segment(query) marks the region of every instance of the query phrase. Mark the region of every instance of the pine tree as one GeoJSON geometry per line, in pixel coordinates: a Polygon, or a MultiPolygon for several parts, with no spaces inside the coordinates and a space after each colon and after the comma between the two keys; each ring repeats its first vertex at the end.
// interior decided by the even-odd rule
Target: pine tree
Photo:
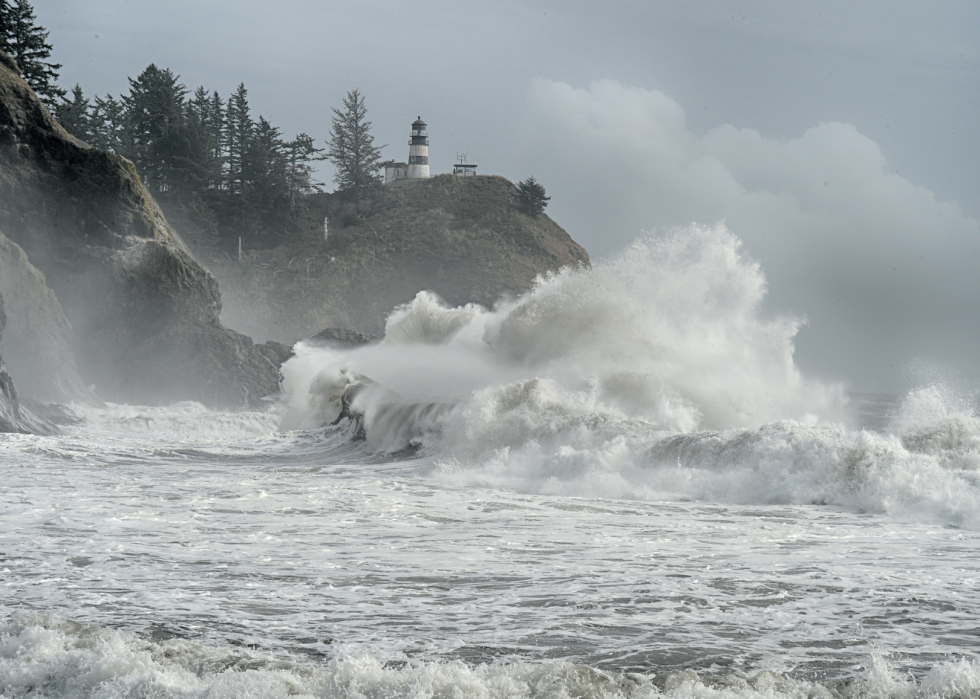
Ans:
{"type": "Polygon", "coordinates": [[[222,164],[222,148],[223,126],[224,122],[223,105],[216,91],[212,97],[204,87],[200,86],[195,91],[194,96],[187,102],[187,116],[188,122],[195,129],[200,131],[200,136],[206,143],[205,151],[200,154],[202,168],[206,170],[207,187],[215,189],[221,186],[222,164]]]}
{"type": "Polygon", "coordinates": [[[227,183],[229,191],[235,194],[243,192],[245,187],[245,174],[247,151],[254,128],[247,99],[247,90],[242,82],[228,101],[227,106],[225,124],[225,149],[227,160],[227,183]]]}
{"type": "Polygon", "coordinates": [[[27,0],[0,0],[0,49],[7,53],[17,61],[26,82],[53,113],[67,92],[56,85],[61,64],[49,62],[52,46],[46,42],[49,32],[41,26],[36,25],[33,7],[27,0]]]}
{"type": "Polygon", "coordinates": [[[364,97],[356,90],[348,92],[344,100],[344,110],[333,109],[332,131],[327,158],[333,162],[336,168],[334,180],[340,190],[349,190],[381,183],[381,147],[373,146],[373,137],[370,133],[371,122],[366,120],[366,110],[364,97]]]}
{"type": "Polygon", "coordinates": [[[93,139],[92,107],[84,95],[81,86],[77,84],[71,90],[71,99],[64,98],[55,111],[55,116],[59,123],[70,133],[77,138],[87,143],[91,143],[93,139]]]}
{"type": "Polygon", "coordinates": [[[295,139],[285,144],[285,154],[288,166],[287,174],[291,208],[295,206],[296,196],[320,191],[321,183],[314,179],[312,162],[323,159],[322,153],[324,149],[315,148],[313,137],[301,132],[295,139]]]}
{"type": "Polygon", "coordinates": [[[518,206],[524,213],[530,216],[537,216],[541,215],[548,204],[550,197],[546,196],[544,188],[532,175],[525,180],[518,183],[518,195],[517,193],[518,206]]]}
{"type": "Polygon", "coordinates": [[[223,161],[225,154],[224,148],[226,128],[224,103],[217,91],[214,91],[211,96],[210,105],[206,122],[210,133],[214,141],[214,155],[223,161]]]}
{"type": "Polygon", "coordinates": [[[126,147],[129,151],[126,155],[133,160],[145,184],[154,192],[165,191],[173,184],[173,171],[177,158],[186,156],[186,134],[179,133],[184,121],[184,98],[187,91],[172,71],[151,64],[135,79],[130,79],[130,94],[122,96],[126,119],[126,147]]]}
{"type": "Polygon", "coordinates": [[[282,140],[279,129],[260,116],[254,127],[246,152],[243,169],[243,179],[254,196],[269,202],[286,195],[286,185],[288,180],[285,153],[285,146],[282,140]]]}
{"type": "Polygon", "coordinates": [[[104,98],[94,97],[90,118],[91,146],[118,154],[124,153],[126,137],[126,129],[124,109],[122,103],[109,95],[104,98]]]}

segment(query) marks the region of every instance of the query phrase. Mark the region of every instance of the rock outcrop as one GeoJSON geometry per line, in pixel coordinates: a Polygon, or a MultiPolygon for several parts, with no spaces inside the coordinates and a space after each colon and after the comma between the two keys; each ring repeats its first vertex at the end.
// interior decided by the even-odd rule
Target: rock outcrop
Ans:
{"type": "MultiPolygon", "coordinates": [[[[29,408],[21,406],[14,383],[7,371],[1,355],[0,358],[0,433],[53,434],[57,431],[52,423],[32,412],[29,408]]],[[[3,297],[0,293],[0,341],[2,338],[7,320],[3,297]]]]}
{"type": "Polygon", "coordinates": [[[16,377],[20,395],[43,401],[62,403],[74,401],[95,402],[95,398],[78,375],[72,350],[73,340],[72,329],[54,292],[47,287],[44,275],[31,264],[22,249],[0,233],[0,292],[5,300],[8,323],[0,347],[9,371],[16,377]]]}
{"type": "MultiPolygon", "coordinates": [[[[16,390],[3,362],[2,356],[0,356],[0,432],[18,432],[17,423],[19,419],[19,408],[16,390]]],[[[3,331],[6,324],[6,315],[4,309],[2,294],[0,294],[0,339],[2,339],[3,331]]]]}
{"type": "Polygon", "coordinates": [[[381,338],[374,336],[343,328],[326,328],[313,335],[307,342],[314,345],[327,346],[342,349],[348,349],[374,343],[379,342],[381,338]]]}
{"type": "Polygon", "coordinates": [[[441,175],[425,180],[403,180],[352,196],[342,193],[315,195],[307,200],[310,212],[319,221],[327,220],[326,240],[301,246],[245,254],[241,258],[209,260],[208,265],[220,282],[226,303],[221,319],[260,340],[271,339],[293,343],[325,327],[346,328],[377,335],[383,334],[386,318],[394,307],[411,301],[421,289],[432,291],[454,306],[473,302],[490,307],[503,295],[517,295],[529,289],[537,276],[569,265],[588,264],[588,253],[547,215],[529,216],[519,210],[516,185],[499,176],[460,177],[441,175]]]}
{"type": "Polygon", "coordinates": [[[0,53],[0,229],[24,250],[32,264],[41,270],[57,296],[74,331],[74,357],[84,382],[95,384],[99,398],[120,402],[156,403],[195,399],[211,406],[234,407],[256,403],[279,388],[279,371],[248,338],[220,325],[221,300],[215,278],[195,260],[143,186],[131,162],[78,141],[57,124],[23,80],[10,57],[0,53]]]}

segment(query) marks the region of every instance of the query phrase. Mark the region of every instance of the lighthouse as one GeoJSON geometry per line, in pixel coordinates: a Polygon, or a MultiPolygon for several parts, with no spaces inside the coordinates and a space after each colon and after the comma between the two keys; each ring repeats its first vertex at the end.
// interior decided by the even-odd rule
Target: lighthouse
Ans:
{"type": "Polygon", "coordinates": [[[385,184],[398,180],[407,179],[426,179],[430,177],[428,154],[428,141],[426,124],[419,116],[416,121],[412,123],[411,135],[409,143],[410,147],[408,163],[388,161],[385,165],[385,184]]]}
{"type": "Polygon", "coordinates": [[[426,124],[419,116],[412,125],[407,178],[429,178],[428,141],[426,124]]]}

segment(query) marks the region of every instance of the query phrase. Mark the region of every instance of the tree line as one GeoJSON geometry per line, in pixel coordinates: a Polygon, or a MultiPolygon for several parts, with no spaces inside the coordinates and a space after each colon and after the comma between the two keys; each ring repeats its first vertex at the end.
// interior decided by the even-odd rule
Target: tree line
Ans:
{"type": "MultiPolygon", "coordinates": [[[[329,149],[317,148],[312,137],[302,132],[290,140],[263,116],[253,119],[244,82],[227,98],[202,86],[191,92],[170,69],[150,65],[129,81],[129,93],[88,99],[79,84],[68,92],[56,85],[61,65],[52,62],[47,30],[37,25],[32,5],[26,0],[0,0],[0,49],[16,59],[25,79],[68,132],[94,147],[121,155],[134,163],[143,182],[193,249],[204,254],[235,250],[240,242],[253,250],[309,242],[322,238],[322,221],[313,220],[306,195],[321,191],[314,164],[318,159],[334,162],[337,191],[351,193],[381,184],[381,147],[375,146],[363,96],[356,89],[347,93],[341,109],[333,109],[329,149]]],[[[549,201],[542,186],[532,177],[518,184],[516,205],[527,215],[540,216],[549,201]]]]}
{"type": "Polygon", "coordinates": [[[201,86],[191,93],[171,70],[151,64],[129,82],[129,93],[88,99],[79,84],[68,92],[56,85],[61,65],[50,61],[51,51],[47,30],[37,25],[32,5],[26,0],[0,0],[0,48],[16,60],[26,81],[68,132],[94,147],[121,155],[134,163],[144,184],[162,206],[166,215],[194,249],[204,254],[237,248],[239,236],[249,248],[264,248],[286,243],[300,243],[321,234],[322,223],[311,220],[304,196],[320,190],[313,163],[324,158],[324,149],[316,147],[313,138],[303,132],[289,140],[263,116],[253,117],[244,83],[226,98],[201,86]]]}
{"type": "Polygon", "coordinates": [[[313,163],[324,156],[305,132],[286,140],[279,129],[262,116],[253,119],[244,83],[226,98],[201,86],[191,93],[171,70],[151,64],[130,81],[128,94],[87,99],[78,84],[55,108],[55,117],[71,134],[95,147],[132,159],[142,180],[176,225],[201,252],[236,248],[239,236],[252,248],[274,247],[288,238],[314,234],[315,223],[309,219],[302,196],[320,190],[320,183],[315,180],[313,163]]]}

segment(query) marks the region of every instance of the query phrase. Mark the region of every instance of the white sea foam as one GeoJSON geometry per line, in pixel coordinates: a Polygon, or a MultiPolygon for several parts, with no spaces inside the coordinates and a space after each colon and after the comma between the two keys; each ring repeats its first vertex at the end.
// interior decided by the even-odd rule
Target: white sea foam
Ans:
{"type": "Polygon", "coordinates": [[[927,385],[891,405],[878,401],[874,431],[847,425],[841,389],[806,380],[792,364],[793,320],[767,319],[757,310],[765,282],[725,230],[695,228],[661,240],[646,240],[611,263],[543,278],[531,293],[493,308],[447,308],[428,293],[391,315],[384,342],[348,352],[301,345],[287,367],[287,397],[267,411],[224,413],[198,406],[79,408],[84,420],[58,436],[0,435],[0,575],[0,695],[14,697],[673,697],[681,699],[976,697],[980,666],[948,655],[975,649],[978,594],[977,540],[980,527],[980,424],[971,402],[940,385],[927,385]]]}
{"type": "Polygon", "coordinates": [[[276,407],[270,404],[269,409],[229,412],[213,411],[196,402],[188,401],[159,407],[109,404],[102,408],[85,405],[75,405],[74,410],[85,420],[85,433],[110,438],[143,436],[154,441],[173,445],[209,438],[218,432],[227,440],[249,439],[275,431],[281,416],[276,407]]]}
{"type": "MultiPolygon", "coordinates": [[[[341,380],[340,369],[365,375],[399,395],[468,400],[478,391],[507,391],[517,380],[549,380],[571,397],[566,411],[610,414],[643,421],[673,432],[759,425],[772,420],[816,414],[825,417],[840,414],[841,390],[802,379],[793,362],[793,340],[800,322],[789,318],[763,319],[759,310],[766,283],[757,265],[743,258],[738,240],[722,227],[692,227],[665,237],[640,240],[615,259],[590,269],[567,269],[539,280],[534,289],[519,299],[501,302],[492,312],[472,306],[460,309],[445,308],[431,294],[421,293],[413,303],[392,313],[382,345],[348,352],[306,349],[284,369],[291,410],[286,426],[308,426],[311,404],[315,422],[329,418],[329,411],[318,411],[328,387],[341,380]]],[[[362,402],[370,420],[371,402],[367,395],[362,402]]]]}
{"type": "Polygon", "coordinates": [[[288,410],[283,425],[311,428],[338,418],[342,390],[351,382],[366,382],[350,404],[363,418],[370,450],[392,453],[413,445],[429,456],[432,476],[457,485],[481,485],[548,494],[660,500],[693,499],[746,504],[828,504],[968,527],[980,527],[980,423],[967,402],[934,385],[909,394],[885,431],[861,430],[849,423],[842,387],[805,380],[793,363],[793,339],[800,323],[788,318],[764,319],[759,309],[766,285],[758,266],[742,257],[738,241],[723,228],[692,227],[668,236],[641,240],[617,258],[590,269],[568,269],[538,281],[532,292],[491,309],[445,307],[426,292],[390,316],[385,341],[370,347],[343,352],[300,345],[297,358],[285,365],[288,410]]]}
{"type": "Polygon", "coordinates": [[[751,675],[733,673],[702,676],[691,670],[676,670],[657,675],[608,672],[569,662],[533,663],[518,662],[469,665],[459,662],[424,662],[391,666],[370,655],[345,656],[318,664],[274,657],[236,648],[209,646],[179,639],[152,641],[130,633],[72,623],[52,615],[19,612],[0,624],[0,689],[4,696],[70,699],[222,697],[316,697],[326,699],[430,699],[443,697],[457,699],[586,699],[667,697],[678,699],[967,699],[980,692],[980,664],[967,661],[940,663],[919,679],[899,675],[880,654],[872,655],[864,671],[846,681],[808,682],[766,670],[751,675]]]}

